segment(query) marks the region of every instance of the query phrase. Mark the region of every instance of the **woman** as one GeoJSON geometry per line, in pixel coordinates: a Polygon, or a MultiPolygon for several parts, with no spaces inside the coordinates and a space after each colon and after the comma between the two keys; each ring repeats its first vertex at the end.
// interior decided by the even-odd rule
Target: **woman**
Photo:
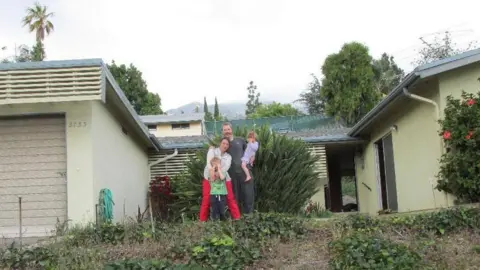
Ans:
{"type": "MultiPolygon", "coordinates": [[[[215,156],[221,158],[221,167],[222,171],[226,171],[230,168],[231,162],[231,156],[226,152],[230,146],[229,138],[222,138],[220,145],[217,149],[212,147],[208,150],[206,164],[204,171],[204,178],[202,182],[202,200],[200,210],[200,221],[206,221],[208,220],[210,204],[210,184],[208,180],[209,176],[209,171],[211,167],[210,161],[215,156]]],[[[227,177],[226,183],[227,193],[227,205],[231,215],[232,219],[236,220],[240,218],[240,212],[233,193],[231,179],[227,177]]]]}

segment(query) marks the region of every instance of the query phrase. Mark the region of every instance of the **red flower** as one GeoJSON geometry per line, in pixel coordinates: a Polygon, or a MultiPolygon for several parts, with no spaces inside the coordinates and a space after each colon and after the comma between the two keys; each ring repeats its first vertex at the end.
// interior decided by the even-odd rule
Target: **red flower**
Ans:
{"type": "Polygon", "coordinates": [[[466,101],[466,104],[469,106],[471,106],[475,104],[476,103],[474,99],[470,99],[466,101]]]}
{"type": "Polygon", "coordinates": [[[471,137],[473,136],[473,131],[469,131],[467,135],[464,137],[468,140],[472,138],[471,137]]]}
{"type": "Polygon", "coordinates": [[[449,131],[444,131],[443,135],[442,135],[444,140],[448,140],[451,139],[451,132],[449,131]]]}

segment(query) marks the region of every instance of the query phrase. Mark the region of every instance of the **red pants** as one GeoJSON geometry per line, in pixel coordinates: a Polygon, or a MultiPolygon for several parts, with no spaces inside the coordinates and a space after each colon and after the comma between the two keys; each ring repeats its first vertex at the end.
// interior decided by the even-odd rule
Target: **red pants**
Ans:
{"type": "MultiPolygon", "coordinates": [[[[202,184],[202,200],[200,210],[200,216],[199,214],[200,221],[206,221],[208,220],[210,204],[210,185],[209,180],[203,179],[202,184]]],[[[232,219],[236,220],[240,218],[240,212],[233,193],[231,181],[226,181],[227,195],[227,205],[230,212],[232,219]]]]}

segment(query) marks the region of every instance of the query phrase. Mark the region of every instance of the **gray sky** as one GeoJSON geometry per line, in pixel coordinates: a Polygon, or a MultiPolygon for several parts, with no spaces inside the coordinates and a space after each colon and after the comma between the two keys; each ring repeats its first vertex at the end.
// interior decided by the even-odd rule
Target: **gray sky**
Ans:
{"type": "MultiPolygon", "coordinates": [[[[162,99],[162,108],[166,110],[194,101],[202,101],[204,95],[211,104],[217,95],[219,102],[246,101],[248,82],[254,79],[263,98],[283,102],[295,100],[310,80],[310,73],[320,74],[320,68],[326,56],[339,50],[343,43],[356,40],[368,45],[374,58],[385,52],[393,54],[400,66],[408,71],[412,69],[410,64],[421,44],[419,37],[438,31],[451,30],[456,43],[463,45],[480,37],[480,18],[476,1],[412,0],[397,1],[373,0],[367,1],[273,0],[101,0],[41,0],[56,15],[52,20],[56,28],[54,33],[45,40],[47,60],[101,58],[108,62],[114,59],[119,63],[133,63],[142,71],[150,91],[159,93],[162,99]]],[[[20,22],[26,7],[32,4],[34,0],[0,0],[0,46],[8,46],[12,55],[14,44],[34,44],[34,36],[21,27],[20,22]]]]}

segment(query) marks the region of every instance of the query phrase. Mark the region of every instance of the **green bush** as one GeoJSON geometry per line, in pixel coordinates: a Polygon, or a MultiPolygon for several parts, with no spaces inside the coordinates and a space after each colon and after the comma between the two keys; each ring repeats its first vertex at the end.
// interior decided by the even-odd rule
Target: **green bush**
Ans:
{"type": "Polygon", "coordinates": [[[397,229],[414,231],[418,233],[434,233],[440,235],[464,229],[480,229],[480,208],[476,207],[469,208],[457,207],[433,212],[413,215],[396,216],[386,219],[386,222],[397,229]]]}
{"type": "Polygon", "coordinates": [[[218,234],[213,236],[204,238],[201,242],[193,247],[191,255],[192,261],[202,266],[213,269],[243,269],[246,265],[251,264],[254,260],[259,258],[260,254],[259,248],[255,244],[254,242],[243,239],[239,239],[236,241],[226,234],[218,234]]]}
{"type": "Polygon", "coordinates": [[[392,242],[383,238],[357,232],[353,234],[332,242],[328,245],[332,256],[329,263],[331,268],[336,270],[357,269],[377,269],[381,270],[394,269],[421,269],[420,265],[422,261],[421,255],[411,250],[405,245],[392,242]]]}
{"type": "Polygon", "coordinates": [[[437,188],[442,191],[455,195],[460,202],[480,202],[480,162],[478,156],[480,149],[480,104],[478,103],[480,99],[480,93],[475,95],[462,92],[461,99],[456,99],[451,96],[447,97],[446,107],[444,111],[445,118],[440,121],[441,127],[440,133],[448,150],[441,156],[437,188]]]}
{"type": "Polygon", "coordinates": [[[471,229],[476,230],[480,229],[480,208],[476,207],[464,208],[466,207],[457,207],[455,208],[444,209],[432,212],[415,214],[408,214],[384,217],[380,218],[361,214],[348,215],[348,216],[335,222],[336,227],[340,229],[343,233],[348,233],[352,230],[367,233],[378,231],[385,231],[391,229],[398,231],[409,231],[421,234],[426,234],[433,233],[440,235],[453,232],[464,229],[471,229]]]}
{"type": "MultiPolygon", "coordinates": [[[[255,208],[261,212],[272,212],[296,214],[304,207],[311,197],[319,191],[319,175],[315,168],[316,157],[311,154],[306,143],[300,140],[294,139],[271,132],[266,125],[256,130],[257,136],[260,146],[257,152],[253,172],[255,187],[255,208]]],[[[185,174],[177,181],[172,181],[174,193],[177,197],[173,205],[174,211],[183,211],[188,215],[193,215],[193,207],[199,205],[201,194],[201,182],[206,161],[206,149],[203,149],[186,164],[187,168],[185,174]]],[[[248,130],[236,128],[234,136],[246,137],[248,130]]],[[[218,137],[211,143],[218,144],[220,137],[218,137]]]]}
{"type": "Polygon", "coordinates": [[[204,269],[203,267],[196,265],[175,264],[165,260],[154,260],[132,259],[126,259],[118,261],[107,263],[104,268],[106,270],[142,270],[146,269],[151,270],[199,270],[204,269]]]}

